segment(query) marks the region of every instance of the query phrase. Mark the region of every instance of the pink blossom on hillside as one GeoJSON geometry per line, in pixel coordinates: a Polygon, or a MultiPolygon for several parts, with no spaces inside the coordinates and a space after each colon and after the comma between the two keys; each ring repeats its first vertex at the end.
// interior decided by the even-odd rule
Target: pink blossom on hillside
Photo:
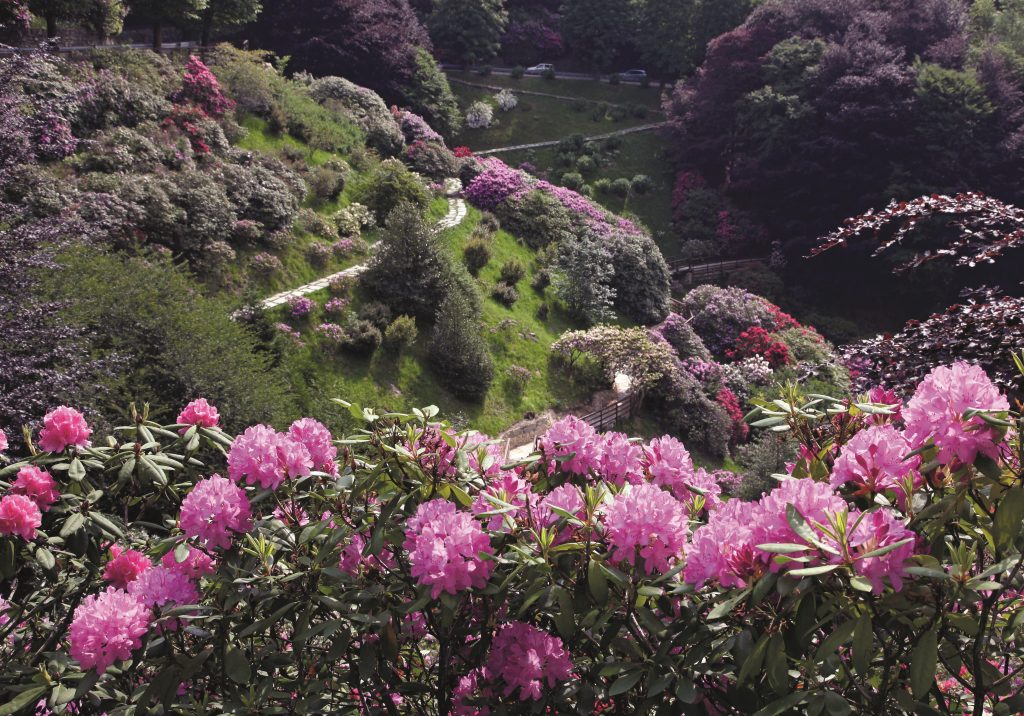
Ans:
{"type": "Polygon", "coordinates": [[[211,547],[229,547],[235,533],[248,531],[250,524],[251,507],[244,491],[230,480],[215,474],[197,483],[183,501],[179,521],[183,532],[188,536],[203,540],[211,547]]]}
{"type": "Polygon", "coordinates": [[[69,651],[83,669],[94,669],[102,675],[114,662],[130,659],[133,651],[141,646],[141,637],[148,631],[151,613],[139,597],[111,587],[101,594],[87,596],[77,608],[69,630],[69,651]]]}
{"type": "MultiPolygon", "coordinates": [[[[169,608],[174,605],[178,606],[196,604],[199,600],[199,594],[192,581],[182,573],[162,565],[157,565],[141,574],[127,586],[128,594],[136,596],[148,607],[169,608]]],[[[166,626],[173,630],[176,626],[176,619],[166,626]]]]}
{"type": "Polygon", "coordinates": [[[112,558],[107,562],[103,572],[103,579],[109,582],[116,588],[124,589],[144,572],[153,567],[152,563],[146,555],[131,549],[122,551],[119,546],[113,545],[111,549],[112,558]]]}
{"type": "Polygon", "coordinates": [[[668,490],[679,499],[683,499],[688,493],[686,483],[691,480],[694,474],[694,466],[691,458],[683,443],[673,437],[667,435],[653,439],[644,449],[644,453],[647,472],[653,484],[668,490]]]}
{"type": "Polygon", "coordinates": [[[200,397],[192,401],[181,411],[177,417],[176,422],[185,425],[193,425],[206,428],[213,428],[218,427],[219,421],[219,413],[216,407],[212,405],[204,398],[200,397]]]}
{"type": "Polygon", "coordinates": [[[0,535],[18,536],[27,541],[32,541],[35,537],[35,531],[41,524],[41,512],[33,500],[23,495],[9,494],[0,499],[0,535]]]}
{"type": "Polygon", "coordinates": [[[670,569],[674,561],[682,556],[688,530],[688,525],[684,508],[680,503],[658,487],[648,483],[629,485],[606,507],[605,522],[609,542],[614,550],[614,559],[619,562],[626,562],[639,566],[638,559],[642,559],[645,571],[649,574],[670,569]]]}
{"type": "Polygon", "coordinates": [[[329,430],[320,422],[312,418],[307,417],[293,422],[289,429],[288,434],[293,440],[305,446],[312,460],[313,468],[331,475],[337,475],[337,465],[335,461],[337,456],[337,450],[333,443],[333,439],[329,430]]]}
{"type": "Polygon", "coordinates": [[[919,456],[904,460],[912,449],[906,438],[890,425],[881,425],[868,428],[859,432],[843,446],[833,468],[830,483],[834,488],[851,482],[855,488],[854,494],[867,495],[894,490],[901,506],[905,504],[907,496],[902,487],[903,478],[909,474],[916,484],[920,483],[921,477],[916,471],[921,462],[919,456]]]}
{"type": "Polygon", "coordinates": [[[536,506],[537,496],[532,493],[528,484],[514,473],[503,473],[500,477],[494,480],[478,494],[471,508],[475,515],[498,511],[505,508],[491,500],[503,502],[516,507],[512,511],[493,515],[487,518],[486,527],[490,532],[507,531],[509,519],[513,522],[527,517],[527,505],[531,507],[536,506]]]}
{"type": "Polygon", "coordinates": [[[29,465],[20,469],[10,491],[13,494],[24,495],[33,501],[42,512],[48,511],[51,505],[61,497],[55,481],[50,473],[35,466],[29,465]]]}
{"type": "Polygon", "coordinates": [[[961,463],[972,463],[979,454],[995,459],[998,455],[998,443],[1002,441],[1000,431],[977,417],[965,420],[964,413],[973,408],[1000,411],[1009,410],[1009,404],[981,367],[960,361],[950,366],[940,366],[931,371],[920,384],[903,412],[906,428],[905,434],[914,447],[923,446],[931,439],[938,450],[937,459],[945,463],[956,457],[961,463]]]}
{"type": "Polygon", "coordinates": [[[364,535],[355,532],[351,538],[349,543],[342,551],[339,563],[339,569],[354,578],[358,577],[368,569],[395,569],[397,565],[393,555],[388,549],[382,549],[378,555],[362,555],[368,541],[364,535]]]}
{"type": "MultiPolygon", "coordinates": [[[[754,545],[770,543],[802,543],[806,542],[795,533],[789,523],[787,515],[787,506],[792,505],[809,524],[828,524],[828,515],[837,513],[846,509],[846,502],[826,483],[817,482],[811,478],[797,479],[786,479],[760,500],[760,515],[754,528],[754,545]]],[[[777,569],[778,565],[773,565],[773,571],[777,569]]]]}
{"type": "Polygon", "coordinates": [[[634,484],[641,482],[643,478],[643,462],[644,452],[642,447],[635,442],[629,440],[628,436],[623,433],[615,432],[609,432],[601,436],[598,446],[598,463],[597,470],[603,479],[613,484],[621,486],[628,482],[634,484]]]}
{"type": "MultiPolygon", "coordinates": [[[[852,560],[854,571],[869,580],[875,593],[881,593],[884,589],[884,581],[888,580],[895,591],[900,591],[905,573],[904,562],[914,554],[916,541],[911,541],[881,556],[867,557],[862,556],[917,535],[911,531],[888,510],[876,509],[863,517],[848,539],[854,551],[845,558],[852,560]]],[[[854,525],[860,516],[858,512],[852,511],[848,516],[848,525],[854,525]]]]}
{"type": "Polygon", "coordinates": [[[544,686],[551,688],[571,677],[573,664],[560,639],[526,623],[513,621],[500,628],[495,637],[485,667],[487,673],[504,683],[502,693],[507,699],[517,693],[519,701],[540,700],[544,686]]]}
{"type": "Polygon", "coordinates": [[[468,588],[483,588],[495,564],[491,561],[480,557],[481,553],[494,554],[488,537],[469,513],[458,511],[455,505],[443,499],[435,499],[420,505],[414,515],[407,522],[405,547],[408,552],[412,575],[422,584],[430,586],[432,598],[437,599],[443,591],[453,595],[468,588]]]}
{"type": "Polygon", "coordinates": [[[228,464],[229,476],[234,480],[239,481],[244,477],[249,485],[258,484],[265,489],[275,489],[288,477],[296,477],[308,475],[313,468],[313,461],[307,448],[289,436],[277,433],[267,425],[255,425],[246,429],[244,433],[236,438],[228,454],[228,464]]]}
{"type": "Polygon", "coordinates": [[[599,464],[600,454],[599,443],[600,439],[591,425],[572,415],[563,418],[552,425],[538,441],[540,449],[547,460],[553,461],[557,458],[573,455],[568,459],[556,464],[563,472],[586,475],[599,464]]]}
{"type": "Polygon", "coordinates": [[[68,446],[85,447],[89,446],[89,438],[92,431],[88,426],[83,415],[79,411],[67,406],[61,406],[46,414],[44,418],[44,426],[39,435],[39,447],[43,450],[49,452],[61,452],[68,446]]]}
{"type": "Polygon", "coordinates": [[[768,555],[755,548],[753,530],[760,518],[760,504],[732,499],[710,513],[707,524],[695,529],[687,548],[687,559],[684,575],[685,581],[698,587],[709,581],[715,581],[723,587],[743,587],[767,571],[768,555]]]}
{"type": "Polygon", "coordinates": [[[406,442],[405,446],[413,455],[424,471],[429,475],[444,479],[449,479],[457,475],[457,452],[458,438],[451,429],[444,428],[444,435],[440,426],[434,425],[427,425],[413,443],[406,442]]]}
{"type": "Polygon", "coordinates": [[[502,473],[501,467],[503,462],[504,453],[500,444],[483,433],[474,433],[465,437],[462,448],[466,452],[470,468],[476,473],[488,478],[494,478],[502,473]]]}
{"type": "Polygon", "coordinates": [[[180,103],[189,102],[194,104],[211,116],[218,117],[234,108],[235,102],[224,95],[217,79],[207,66],[197,56],[190,56],[184,75],[182,89],[174,94],[173,100],[180,103]]]}

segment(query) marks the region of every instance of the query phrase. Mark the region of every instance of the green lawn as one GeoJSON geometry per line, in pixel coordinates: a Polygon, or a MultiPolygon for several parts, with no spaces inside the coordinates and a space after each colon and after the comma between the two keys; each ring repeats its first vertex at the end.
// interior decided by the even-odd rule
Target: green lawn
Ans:
{"type": "MultiPolygon", "coordinates": [[[[546,97],[519,95],[519,105],[508,113],[495,109],[495,124],[486,129],[465,129],[452,141],[452,145],[465,145],[476,151],[546,141],[555,141],[572,134],[582,134],[588,136],[604,134],[660,120],[649,113],[643,119],[630,114],[616,122],[607,115],[595,119],[596,104],[577,107],[572,102],[546,97]]],[[[494,95],[494,91],[455,84],[453,89],[464,112],[472,103],[479,100],[489,101],[494,95]]]]}
{"type": "MultiPolygon", "coordinates": [[[[648,227],[666,258],[678,256],[679,244],[671,229],[671,200],[674,178],[665,143],[657,132],[643,132],[622,137],[620,147],[608,156],[608,163],[599,165],[594,172],[583,177],[591,185],[599,178],[615,179],[623,177],[631,178],[638,174],[647,174],[653,179],[653,188],[644,196],[635,195],[626,200],[608,193],[594,192],[593,198],[610,210],[619,213],[626,211],[634,213],[648,227]]],[[[499,156],[512,167],[528,161],[556,181],[563,172],[574,169],[561,165],[555,147],[504,153],[499,156]]]]}
{"type": "MultiPolygon", "coordinates": [[[[428,367],[427,352],[431,327],[420,321],[418,342],[406,353],[396,357],[381,348],[370,357],[359,357],[343,352],[326,351],[319,346],[312,328],[320,319],[294,324],[302,330],[305,344],[297,350],[295,370],[302,372],[302,383],[311,386],[310,399],[338,397],[370,408],[401,410],[431,404],[441,407],[446,417],[461,417],[480,430],[494,435],[521,419],[525,413],[569,407],[585,399],[589,393],[552,364],[548,348],[565,330],[577,327],[552,303],[547,319],[537,318],[538,307],[547,299],[530,288],[535,271],[532,251],[501,230],[494,238],[491,262],[479,273],[478,280],[484,298],[481,320],[495,363],[495,379],[487,396],[479,404],[460,400],[441,387],[428,367]],[[518,285],[520,299],[509,309],[490,298],[490,291],[497,279],[502,263],[514,258],[529,268],[527,274],[518,285]],[[520,393],[508,379],[510,367],[523,366],[535,374],[520,393]]],[[[481,215],[471,208],[464,223],[446,232],[445,237],[455,256],[461,261],[461,249],[481,215]]],[[[327,299],[326,291],[312,296],[321,306],[327,299]]],[[[274,316],[284,319],[287,313],[281,308],[274,316]]],[[[357,308],[361,300],[357,295],[353,302],[357,308]]]]}
{"type": "MultiPolygon", "coordinates": [[[[485,77],[469,72],[450,71],[446,74],[451,78],[479,84],[541,92],[623,105],[642,104],[650,109],[661,110],[661,90],[655,86],[644,88],[631,84],[612,85],[608,83],[593,81],[560,79],[548,80],[533,76],[525,76],[519,79],[514,79],[508,76],[493,74],[485,77]]],[[[457,89],[459,83],[453,83],[453,89],[457,89]]]]}

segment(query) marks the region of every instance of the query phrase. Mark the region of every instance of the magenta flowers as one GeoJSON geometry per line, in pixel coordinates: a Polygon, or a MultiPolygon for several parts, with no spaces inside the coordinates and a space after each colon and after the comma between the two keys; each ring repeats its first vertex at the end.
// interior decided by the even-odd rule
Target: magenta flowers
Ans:
{"type": "Polygon", "coordinates": [[[405,547],[408,551],[412,574],[420,583],[431,586],[432,598],[437,599],[443,591],[454,595],[468,588],[483,588],[495,564],[479,555],[493,553],[489,538],[469,513],[458,511],[455,505],[443,499],[435,499],[420,505],[414,516],[407,521],[405,547]]]}
{"type": "Polygon", "coordinates": [[[212,547],[228,548],[235,533],[244,532],[249,529],[251,511],[248,499],[242,489],[229,480],[216,474],[198,482],[181,504],[180,524],[183,531],[187,536],[203,540],[212,547]]]}
{"type": "Polygon", "coordinates": [[[688,530],[686,515],[683,506],[669,494],[654,485],[645,483],[638,485],[630,485],[607,506],[605,522],[608,532],[608,538],[617,561],[630,563],[638,567],[642,566],[647,574],[670,569],[675,560],[682,556],[688,530]]]}
{"type": "Polygon", "coordinates": [[[43,450],[50,452],[62,452],[67,446],[84,447],[89,446],[89,438],[92,432],[81,413],[71,407],[61,406],[47,413],[44,419],[44,426],[39,435],[39,447],[43,450]]]}
{"type": "Polygon", "coordinates": [[[219,413],[216,407],[212,405],[204,398],[200,397],[190,402],[178,415],[177,420],[178,424],[193,425],[206,428],[211,428],[218,427],[219,423],[219,413]]]}
{"type": "Polygon", "coordinates": [[[85,669],[93,669],[102,674],[115,662],[131,658],[132,652],[141,646],[141,638],[148,630],[151,617],[150,611],[139,597],[109,587],[104,593],[87,596],[77,608],[69,630],[70,655],[85,669]]]}
{"type": "Polygon", "coordinates": [[[0,535],[7,535],[18,536],[27,541],[32,541],[35,537],[35,531],[41,524],[41,513],[36,503],[27,496],[16,494],[9,494],[0,499],[0,535]]]}

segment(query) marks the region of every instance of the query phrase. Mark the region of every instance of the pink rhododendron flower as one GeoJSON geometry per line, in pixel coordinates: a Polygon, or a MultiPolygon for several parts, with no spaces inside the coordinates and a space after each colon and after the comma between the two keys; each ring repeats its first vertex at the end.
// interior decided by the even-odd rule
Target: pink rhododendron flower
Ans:
{"type": "Polygon", "coordinates": [[[457,473],[457,447],[450,444],[449,440],[457,445],[459,439],[450,429],[445,429],[444,433],[450,440],[444,438],[440,427],[436,425],[427,425],[413,443],[406,442],[405,446],[413,455],[422,468],[427,474],[443,479],[453,478],[457,473]]]}
{"type": "Polygon", "coordinates": [[[295,524],[299,526],[306,526],[309,522],[309,515],[300,505],[287,503],[283,506],[275,507],[272,516],[276,519],[286,524],[295,524]]]}
{"type": "Polygon", "coordinates": [[[200,397],[190,402],[179,414],[176,421],[178,424],[189,425],[193,425],[206,428],[211,428],[218,427],[219,421],[219,413],[216,407],[212,405],[204,398],[200,397]]]}
{"type": "Polygon", "coordinates": [[[7,450],[9,446],[8,439],[4,431],[0,429],[0,453],[1,453],[7,450]]]}
{"type": "MultiPolygon", "coordinates": [[[[783,480],[779,486],[760,499],[759,512],[753,535],[754,545],[772,543],[801,543],[805,541],[795,533],[789,523],[787,515],[787,507],[792,504],[809,524],[828,524],[828,515],[844,511],[847,506],[845,500],[838,496],[828,484],[817,482],[811,478],[783,480]]],[[[778,571],[778,565],[772,564],[773,571],[778,571]]]]}
{"type": "Polygon", "coordinates": [[[592,468],[596,468],[599,463],[599,437],[592,426],[579,418],[570,415],[554,423],[539,440],[539,447],[548,460],[571,455],[574,456],[558,464],[562,471],[586,476],[592,468]]]}
{"type": "Polygon", "coordinates": [[[753,531],[760,516],[760,504],[732,498],[710,513],[707,523],[695,530],[686,549],[687,560],[684,575],[685,581],[699,587],[709,580],[716,581],[723,587],[743,587],[767,571],[768,555],[754,548],[753,531]]]}
{"type": "Polygon", "coordinates": [[[173,549],[161,558],[161,564],[170,570],[178,572],[193,580],[198,580],[204,576],[212,575],[216,570],[216,561],[212,558],[197,548],[190,547],[186,559],[182,562],[178,562],[173,549]]]}
{"type": "Polygon", "coordinates": [[[0,596],[0,628],[1,628],[10,622],[10,617],[7,616],[5,612],[10,609],[10,604],[7,600],[0,596]]]}
{"type": "Polygon", "coordinates": [[[962,463],[971,464],[979,453],[993,459],[998,457],[998,443],[1002,441],[1001,431],[977,417],[965,420],[964,413],[973,408],[1000,411],[1009,410],[1009,404],[981,367],[958,361],[950,366],[940,366],[931,371],[919,385],[903,412],[906,428],[906,436],[914,447],[924,446],[931,437],[938,451],[937,459],[945,463],[955,457],[962,463]]]}
{"type": "Polygon", "coordinates": [[[519,701],[540,700],[544,684],[551,688],[571,677],[573,666],[571,660],[559,638],[523,622],[513,621],[501,627],[495,636],[485,667],[487,672],[504,683],[503,695],[507,698],[518,692],[519,701]]]}
{"type": "Polygon", "coordinates": [[[337,465],[335,461],[337,456],[337,448],[333,445],[331,433],[323,424],[312,418],[303,418],[293,422],[289,429],[288,434],[292,440],[303,445],[309,453],[314,469],[333,475],[337,475],[337,465]]]}
{"type": "Polygon", "coordinates": [[[466,452],[470,469],[486,478],[494,478],[502,473],[501,467],[504,455],[501,446],[492,440],[489,436],[479,433],[475,433],[466,437],[462,449],[466,452]]]}
{"type": "Polygon", "coordinates": [[[508,522],[527,518],[527,505],[534,506],[539,498],[532,493],[528,484],[514,473],[504,473],[478,494],[471,508],[473,513],[477,515],[503,509],[501,505],[490,500],[487,496],[517,507],[512,511],[490,516],[486,524],[489,531],[508,531],[508,522]]]}
{"type": "Polygon", "coordinates": [[[693,514],[694,500],[698,495],[704,498],[704,510],[716,510],[721,503],[720,496],[723,488],[714,474],[708,472],[703,468],[696,468],[692,476],[684,482],[677,497],[688,509],[692,516],[697,516],[693,514]]]}
{"type": "Polygon", "coordinates": [[[65,406],[61,406],[46,414],[44,418],[44,426],[39,435],[39,447],[43,450],[49,452],[61,452],[68,446],[87,447],[89,443],[89,437],[92,431],[88,426],[83,415],[75,409],[65,406]]]}
{"type": "Polygon", "coordinates": [[[227,548],[230,544],[234,533],[247,531],[249,528],[251,511],[249,502],[243,490],[228,479],[215,474],[197,483],[190,493],[186,496],[181,506],[180,521],[181,528],[187,536],[205,540],[210,546],[227,548]]]}
{"type": "Polygon", "coordinates": [[[461,677],[453,693],[453,707],[452,712],[453,716],[490,716],[491,710],[484,704],[477,705],[469,703],[469,699],[482,698],[491,696],[489,689],[481,689],[481,683],[484,678],[483,669],[475,669],[468,674],[461,677]]]}
{"type": "Polygon", "coordinates": [[[895,422],[902,420],[902,408],[903,402],[895,391],[878,386],[869,389],[867,395],[869,402],[877,404],[890,406],[894,413],[890,415],[877,414],[871,416],[872,422],[878,423],[895,422]]]}
{"type": "Polygon", "coordinates": [[[846,561],[852,561],[854,571],[869,580],[875,593],[881,593],[884,589],[884,580],[888,579],[895,591],[900,591],[905,570],[904,562],[913,555],[916,541],[908,542],[883,555],[865,558],[861,556],[907,539],[917,537],[888,509],[875,509],[862,518],[859,512],[851,511],[846,522],[850,526],[857,525],[849,537],[850,545],[853,549],[853,554],[843,556],[846,561]]]}
{"type": "Polygon", "coordinates": [[[830,483],[833,489],[849,482],[855,486],[855,494],[868,495],[893,490],[900,505],[905,506],[907,497],[901,485],[904,477],[909,474],[917,485],[922,480],[916,470],[920,464],[920,456],[904,459],[912,450],[909,442],[890,424],[870,427],[859,432],[843,446],[833,468],[830,483]]]}
{"type": "MultiPolygon", "coordinates": [[[[127,590],[129,594],[136,596],[148,607],[165,607],[195,604],[199,601],[199,595],[192,581],[182,573],[162,565],[157,565],[141,574],[129,584],[127,590]]],[[[175,619],[162,626],[172,631],[177,628],[177,620],[175,619]]]]}
{"type": "Polygon", "coordinates": [[[624,561],[638,566],[637,559],[642,557],[645,570],[648,574],[669,569],[674,561],[682,555],[687,535],[688,525],[683,505],[660,488],[648,483],[637,485],[629,485],[606,507],[605,520],[609,541],[615,552],[615,558],[619,563],[624,561]]]}
{"type": "Polygon", "coordinates": [[[454,594],[471,587],[483,588],[493,569],[493,562],[480,557],[481,553],[494,554],[488,537],[469,513],[458,511],[455,505],[443,499],[435,499],[420,505],[414,515],[407,521],[405,546],[408,552],[412,575],[422,584],[431,586],[432,598],[437,599],[442,592],[454,594]]]}
{"type": "Polygon", "coordinates": [[[60,498],[60,493],[57,488],[57,484],[50,473],[32,465],[21,468],[18,472],[16,479],[11,487],[11,493],[23,495],[34,501],[41,511],[48,511],[49,507],[60,498]]]}
{"type": "Polygon", "coordinates": [[[18,535],[28,542],[34,539],[36,530],[41,524],[41,513],[36,503],[27,496],[15,494],[9,494],[0,499],[0,535],[18,535]]]}
{"type": "Polygon", "coordinates": [[[359,533],[353,533],[349,543],[342,551],[339,562],[339,569],[354,578],[359,576],[367,569],[393,569],[397,566],[393,555],[388,549],[382,549],[378,555],[362,555],[367,543],[366,537],[359,533]]]}
{"type": "Polygon", "coordinates": [[[694,477],[694,467],[691,457],[682,442],[669,435],[653,439],[644,449],[647,472],[650,476],[653,483],[668,490],[680,500],[689,495],[686,485],[694,477]]]}
{"type": "Polygon", "coordinates": [[[236,438],[228,454],[228,466],[229,476],[234,480],[239,481],[245,478],[248,484],[253,485],[258,484],[265,489],[275,490],[286,478],[308,475],[312,469],[313,461],[307,448],[287,435],[283,435],[264,425],[255,425],[246,429],[242,435],[236,438]]]}
{"type": "Polygon", "coordinates": [[[629,483],[636,484],[642,481],[643,467],[643,448],[635,442],[630,441],[627,435],[617,432],[608,432],[601,437],[598,448],[598,471],[604,480],[619,486],[629,483]]]}
{"type": "Polygon", "coordinates": [[[103,578],[117,588],[124,589],[144,572],[153,567],[152,563],[147,556],[135,550],[121,550],[118,546],[117,550],[111,549],[112,557],[107,563],[104,569],[103,578]]]}
{"type": "Polygon", "coordinates": [[[131,658],[132,651],[141,646],[141,638],[148,630],[151,614],[149,610],[139,597],[111,587],[101,594],[87,596],[77,608],[69,630],[69,649],[71,656],[77,660],[83,669],[94,669],[101,674],[115,662],[131,658]]]}

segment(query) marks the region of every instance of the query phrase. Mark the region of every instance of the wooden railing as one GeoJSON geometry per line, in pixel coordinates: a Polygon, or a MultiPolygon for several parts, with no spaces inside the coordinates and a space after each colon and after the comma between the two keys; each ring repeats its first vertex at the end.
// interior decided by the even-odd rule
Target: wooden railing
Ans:
{"type": "Polygon", "coordinates": [[[767,258],[758,258],[732,259],[698,260],[677,259],[668,262],[669,268],[672,275],[683,280],[685,284],[690,285],[713,282],[725,279],[730,273],[745,268],[767,264],[767,258]]]}
{"type": "Polygon", "coordinates": [[[596,411],[580,417],[583,421],[588,423],[598,432],[605,432],[613,428],[621,422],[633,416],[638,409],[642,401],[642,394],[638,392],[632,392],[624,397],[596,411]]]}

